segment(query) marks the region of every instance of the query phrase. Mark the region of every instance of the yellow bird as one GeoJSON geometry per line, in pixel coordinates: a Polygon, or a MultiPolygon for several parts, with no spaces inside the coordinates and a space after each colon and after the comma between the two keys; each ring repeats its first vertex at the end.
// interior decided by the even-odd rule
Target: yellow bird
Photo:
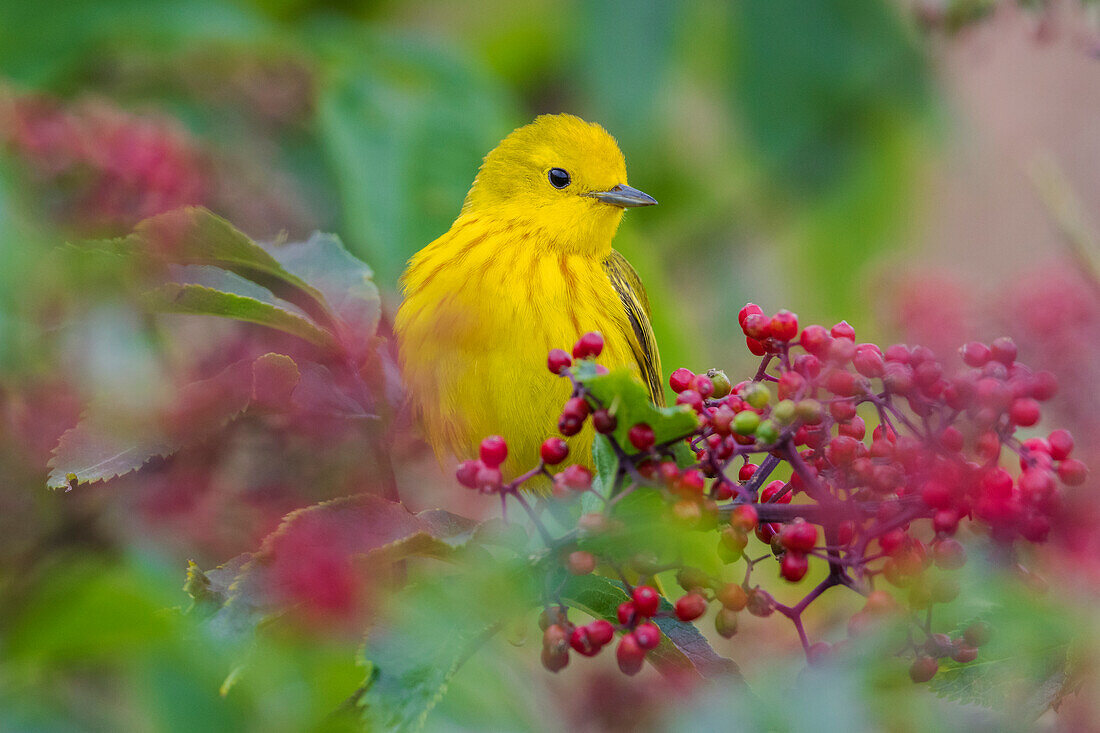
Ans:
{"type": "MultiPolygon", "coordinates": [[[[634,269],[611,245],[626,208],[657,204],[651,196],[628,186],[624,157],[613,137],[600,126],[571,115],[544,115],[512,132],[486,156],[457,219],[448,231],[412,257],[402,278],[405,297],[394,322],[401,362],[413,405],[437,456],[476,457],[481,439],[494,433],[506,437],[510,454],[502,469],[507,479],[537,463],[541,441],[556,433],[557,418],[571,388],[568,381],[547,371],[547,354],[553,347],[568,350],[585,331],[600,331],[606,343],[598,361],[610,368],[629,367],[645,383],[654,402],[663,404],[660,361],[650,322],[648,298],[634,269]]],[[[591,427],[570,439],[570,461],[591,465],[591,427]]]]}

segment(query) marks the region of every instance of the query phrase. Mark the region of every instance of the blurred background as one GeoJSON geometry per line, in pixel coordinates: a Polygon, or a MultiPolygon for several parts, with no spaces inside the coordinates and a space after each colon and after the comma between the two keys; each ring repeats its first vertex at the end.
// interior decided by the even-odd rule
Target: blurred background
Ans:
{"type": "MultiPolygon", "coordinates": [[[[570,112],[607,127],[625,152],[631,184],[657,197],[661,206],[628,215],[615,242],[647,283],[665,369],[723,367],[736,381],[754,368],[735,317],[745,301],[797,311],[804,323],[850,321],[863,341],[922,343],[947,356],[963,341],[1013,335],[1022,360],[1057,373],[1062,385],[1050,422],[1074,430],[1084,460],[1100,458],[1100,248],[1100,41],[1093,3],[974,0],[516,2],[448,3],[387,0],[96,0],[38,4],[0,0],[0,637],[0,730],[301,730],[338,724],[326,718],[363,680],[346,638],[278,639],[252,652],[259,672],[223,696],[218,691],[239,655],[164,609],[188,606],[180,587],[188,558],[207,568],[256,547],[284,513],[371,479],[335,469],[321,477],[256,470],[272,436],[252,425],[236,429],[233,439],[110,483],[57,494],[44,489],[49,453],[91,399],[141,403],[174,378],[207,374],[231,325],[174,325],[169,336],[133,307],[119,273],[75,258],[64,242],[122,236],[143,218],[183,205],[205,205],[256,239],[303,239],[316,230],[331,232],[372,268],[383,298],[383,331],[399,302],[397,279],[408,256],[448,229],[485,153],[510,131],[541,113],[570,112]]],[[[536,669],[537,653],[502,642],[473,662],[429,721],[430,729],[632,729],[657,725],[683,695],[655,676],[629,685],[599,663],[553,679],[536,669]]],[[[1073,518],[1045,567],[1068,626],[1088,607],[1100,578],[1100,511],[1084,489],[1071,499],[1073,518]]],[[[765,689],[783,690],[797,670],[797,640],[775,623],[720,647],[765,689]]],[[[410,437],[403,445],[397,483],[415,510],[442,505],[470,513],[423,450],[410,437]]],[[[922,697],[892,707],[851,677],[841,691],[857,714],[845,729],[920,729],[922,697]]],[[[980,710],[935,708],[951,721],[989,722],[980,710]]],[[[701,724],[715,721],[728,699],[694,704],[701,724]]],[[[1089,705],[1069,701],[1059,722],[1094,719],[1089,705]]]]}

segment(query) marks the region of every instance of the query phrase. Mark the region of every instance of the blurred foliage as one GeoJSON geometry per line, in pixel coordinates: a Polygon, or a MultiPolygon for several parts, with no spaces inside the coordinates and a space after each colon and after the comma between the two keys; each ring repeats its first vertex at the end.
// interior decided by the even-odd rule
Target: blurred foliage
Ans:
{"type": "MultiPolygon", "coordinates": [[[[467,586],[413,561],[409,594],[430,600],[410,606],[394,595],[395,637],[370,636],[360,660],[348,653],[362,638],[320,638],[275,628],[241,637],[209,620],[223,597],[184,613],[183,570],[190,556],[207,568],[260,546],[289,511],[375,486],[384,461],[367,450],[378,440],[365,406],[318,351],[337,341],[356,357],[369,345],[342,340],[351,332],[369,336],[395,307],[403,261],[450,226],[483,155],[510,130],[542,112],[570,111],[604,124],[623,145],[634,185],[653,194],[662,206],[628,216],[617,241],[648,287],[665,365],[703,367],[742,358],[735,309],[748,299],[805,310],[818,321],[870,316],[862,273],[896,245],[935,130],[940,100],[915,23],[894,3],[872,0],[748,0],[734,4],[640,1],[443,4],[418,0],[84,0],[38,4],[0,0],[0,472],[0,728],[15,730],[347,730],[376,714],[441,729],[567,729],[577,690],[533,672],[533,643],[514,652],[501,631],[485,653],[467,661],[461,639],[484,631],[482,616],[452,628],[435,610],[496,602],[499,619],[528,612],[525,595],[492,574],[467,586]],[[212,378],[234,364],[245,364],[235,397],[210,406],[232,424],[154,446],[139,458],[181,451],[177,464],[161,461],[110,486],[45,493],[49,453],[89,404],[150,410],[168,388],[212,378]],[[149,211],[203,204],[233,224],[201,241],[227,244],[220,255],[167,258],[173,309],[274,326],[288,335],[150,312],[148,266],[117,261],[110,245],[149,211]],[[310,436],[288,436],[264,411],[264,390],[295,393],[310,436]],[[419,697],[410,709],[390,709],[394,673],[419,697]],[[335,429],[322,412],[356,416],[364,432],[335,429]],[[442,655],[418,669],[399,651],[424,648],[442,655]]],[[[827,668],[799,672],[780,656],[753,698],[730,695],[728,687],[666,714],[671,729],[751,720],[757,727],[909,730],[1006,722],[995,713],[913,692],[901,668],[870,668],[858,650],[827,668]]],[[[1058,611],[982,578],[970,581],[987,602],[973,613],[1001,615],[1003,651],[1029,660],[1009,670],[1044,670],[1035,628],[1087,650],[1097,631],[1083,618],[1074,630],[1058,611]]],[[[594,683],[586,711],[636,715],[657,697],[604,694],[613,687],[594,683]]],[[[84,475],[63,451],[52,485],[107,476],[94,465],[128,447],[98,445],[84,475]]],[[[369,390],[382,413],[396,400],[385,343],[373,344],[379,365],[369,390]]],[[[593,614],[609,615],[621,589],[599,579],[584,595],[593,614]]],[[[523,555],[525,545],[486,542],[460,561],[523,555]]],[[[990,3],[956,2],[949,18],[980,18],[990,3]]],[[[396,540],[398,548],[439,548],[430,532],[396,540]]],[[[415,502],[436,502],[419,473],[409,480],[415,502]]],[[[239,567],[201,576],[227,588],[239,567]]],[[[141,422],[125,426],[147,443],[158,436],[141,422]]]]}

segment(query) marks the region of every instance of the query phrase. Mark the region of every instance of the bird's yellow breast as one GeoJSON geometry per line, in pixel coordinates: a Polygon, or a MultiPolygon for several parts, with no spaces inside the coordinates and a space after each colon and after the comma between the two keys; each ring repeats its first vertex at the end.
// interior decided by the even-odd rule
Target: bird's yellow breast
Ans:
{"type": "MultiPolygon", "coordinates": [[[[510,450],[504,471],[507,478],[536,464],[539,444],[556,432],[557,416],[570,391],[569,380],[550,374],[546,367],[547,352],[554,347],[567,349],[586,331],[601,331],[606,343],[599,361],[611,368],[624,366],[639,371],[626,335],[630,330],[620,298],[605,273],[601,262],[608,252],[563,253],[534,222],[498,219],[483,213],[465,213],[456,221],[451,230],[414,256],[404,276],[405,297],[395,324],[406,383],[429,440],[438,454],[474,457],[481,438],[495,433],[507,438],[510,450]]],[[[588,429],[571,440],[571,460],[589,463],[592,436],[588,429]]]]}

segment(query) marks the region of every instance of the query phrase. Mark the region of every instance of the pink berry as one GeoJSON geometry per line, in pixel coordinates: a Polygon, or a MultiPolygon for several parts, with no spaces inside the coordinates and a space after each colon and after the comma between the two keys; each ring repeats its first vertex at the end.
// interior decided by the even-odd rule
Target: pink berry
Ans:
{"type": "Polygon", "coordinates": [[[456,471],[456,477],[458,481],[462,486],[473,489],[477,488],[477,474],[482,465],[481,462],[475,459],[471,459],[461,462],[456,471]]]}
{"type": "Polygon", "coordinates": [[[835,339],[843,338],[854,342],[855,338],[855,329],[846,321],[841,321],[833,326],[830,330],[830,335],[835,339]]]}
{"type": "Polygon", "coordinates": [[[985,344],[976,341],[972,341],[960,348],[959,353],[965,364],[972,367],[977,368],[983,367],[991,358],[991,351],[985,344]]]}
{"type": "Polygon", "coordinates": [[[1031,398],[1020,398],[1012,401],[1009,411],[1009,416],[1012,422],[1017,425],[1023,427],[1029,427],[1034,425],[1039,421],[1041,414],[1041,409],[1038,401],[1031,398]]]}
{"type": "Polygon", "coordinates": [[[622,637],[616,650],[616,658],[619,668],[624,674],[631,675],[637,674],[642,669],[646,650],[640,646],[633,633],[628,633],[622,637]]]}
{"type": "Polygon", "coordinates": [[[1086,480],[1088,473],[1087,466],[1082,461],[1075,459],[1067,459],[1060,462],[1058,469],[1058,474],[1063,483],[1070,486],[1074,486],[1082,484],[1086,480]]]}
{"type": "Polygon", "coordinates": [[[1013,340],[1008,337],[999,337],[990,344],[990,352],[991,358],[1007,366],[1011,366],[1017,356],[1017,348],[1013,340]]]}
{"type": "Polygon", "coordinates": [[[739,312],[738,317],[738,321],[740,326],[744,327],[745,320],[748,316],[753,314],[762,315],[764,311],[757,305],[750,302],[745,305],[739,312]]]}
{"type": "Polygon", "coordinates": [[[784,526],[779,535],[781,544],[789,550],[797,552],[808,552],[813,549],[817,542],[818,536],[818,530],[816,526],[804,521],[797,521],[784,526]]]}
{"type": "Polygon", "coordinates": [[[1074,446],[1074,441],[1071,434],[1065,430],[1060,429],[1051,432],[1047,439],[1051,449],[1050,454],[1053,459],[1058,460],[1065,460],[1070,454],[1074,446]]]}
{"type": "Polygon", "coordinates": [[[805,576],[808,570],[808,559],[806,555],[802,553],[789,550],[784,555],[780,565],[780,575],[785,579],[791,582],[797,582],[805,576]]]}

